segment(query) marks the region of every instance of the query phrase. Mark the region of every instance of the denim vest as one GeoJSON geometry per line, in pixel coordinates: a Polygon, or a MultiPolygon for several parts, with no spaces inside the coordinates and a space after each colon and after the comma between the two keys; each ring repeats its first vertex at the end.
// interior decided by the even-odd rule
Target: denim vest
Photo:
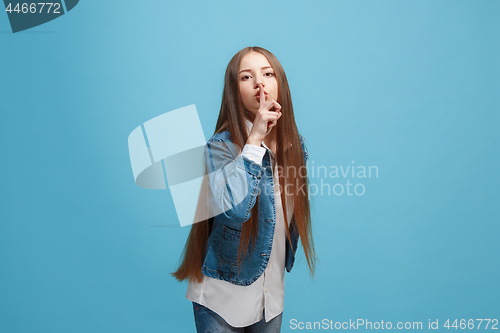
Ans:
{"type": "MultiPolygon", "coordinates": [[[[226,131],[215,134],[207,143],[205,147],[205,161],[209,175],[210,187],[215,202],[223,212],[214,217],[211,232],[208,240],[201,273],[209,277],[227,281],[236,285],[249,285],[259,278],[267,266],[270,257],[276,220],[273,178],[271,159],[271,152],[267,147],[261,166],[242,155],[236,145],[232,144],[230,133],[226,131]],[[251,217],[251,209],[255,204],[257,195],[259,195],[258,220],[258,236],[253,248],[250,240],[245,257],[242,251],[237,272],[239,242],[243,223],[251,217]]],[[[286,254],[285,265],[286,271],[290,272],[294,263],[299,236],[294,215],[289,226],[291,244],[286,237],[286,254]]],[[[304,146],[304,138],[299,135],[305,162],[307,162],[307,153],[304,146]]]]}

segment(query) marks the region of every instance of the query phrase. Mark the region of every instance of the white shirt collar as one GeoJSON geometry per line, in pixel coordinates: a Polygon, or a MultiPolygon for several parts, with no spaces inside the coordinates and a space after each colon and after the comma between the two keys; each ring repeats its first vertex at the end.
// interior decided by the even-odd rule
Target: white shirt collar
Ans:
{"type": "Polygon", "coordinates": [[[247,127],[247,134],[248,136],[250,132],[252,127],[253,127],[253,123],[246,118],[243,119],[245,119],[245,123],[247,127]]]}

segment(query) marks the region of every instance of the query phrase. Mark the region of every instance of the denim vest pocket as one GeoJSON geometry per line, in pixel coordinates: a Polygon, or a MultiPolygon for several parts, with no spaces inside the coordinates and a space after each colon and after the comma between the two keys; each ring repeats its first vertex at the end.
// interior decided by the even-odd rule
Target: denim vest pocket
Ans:
{"type": "MultiPolygon", "coordinates": [[[[220,261],[233,265],[237,265],[238,261],[238,254],[239,244],[241,236],[241,231],[227,226],[228,225],[223,225],[222,232],[218,247],[218,257],[220,261]]],[[[242,252],[239,262],[240,265],[243,261],[244,257],[242,252]]]]}

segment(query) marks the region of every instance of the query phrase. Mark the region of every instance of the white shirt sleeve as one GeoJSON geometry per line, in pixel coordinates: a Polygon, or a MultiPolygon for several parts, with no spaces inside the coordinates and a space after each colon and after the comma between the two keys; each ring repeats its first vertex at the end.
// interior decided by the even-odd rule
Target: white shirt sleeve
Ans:
{"type": "Polygon", "coordinates": [[[262,165],[262,160],[265,154],[266,150],[264,147],[260,147],[255,145],[247,144],[246,143],[244,147],[240,154],[251,160],[257,164],[262,165]]]}

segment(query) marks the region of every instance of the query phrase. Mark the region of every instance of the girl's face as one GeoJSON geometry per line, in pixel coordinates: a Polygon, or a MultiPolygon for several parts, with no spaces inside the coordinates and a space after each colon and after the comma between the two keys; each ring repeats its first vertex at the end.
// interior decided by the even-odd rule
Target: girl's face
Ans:
{"type": "Polygon", "coordinates": [[[266,98],[265,103],[273,99],[276,101],[278,100],[278,83],[274,71],[266,57],[259,52],[252,51],[248,53],[241,59],[238,77],[239,81],[238,85],[242,103],[245,109],[247,110],[255,117],[260,106],[260,88],[259,83],[262,83],[266,98]]]}

